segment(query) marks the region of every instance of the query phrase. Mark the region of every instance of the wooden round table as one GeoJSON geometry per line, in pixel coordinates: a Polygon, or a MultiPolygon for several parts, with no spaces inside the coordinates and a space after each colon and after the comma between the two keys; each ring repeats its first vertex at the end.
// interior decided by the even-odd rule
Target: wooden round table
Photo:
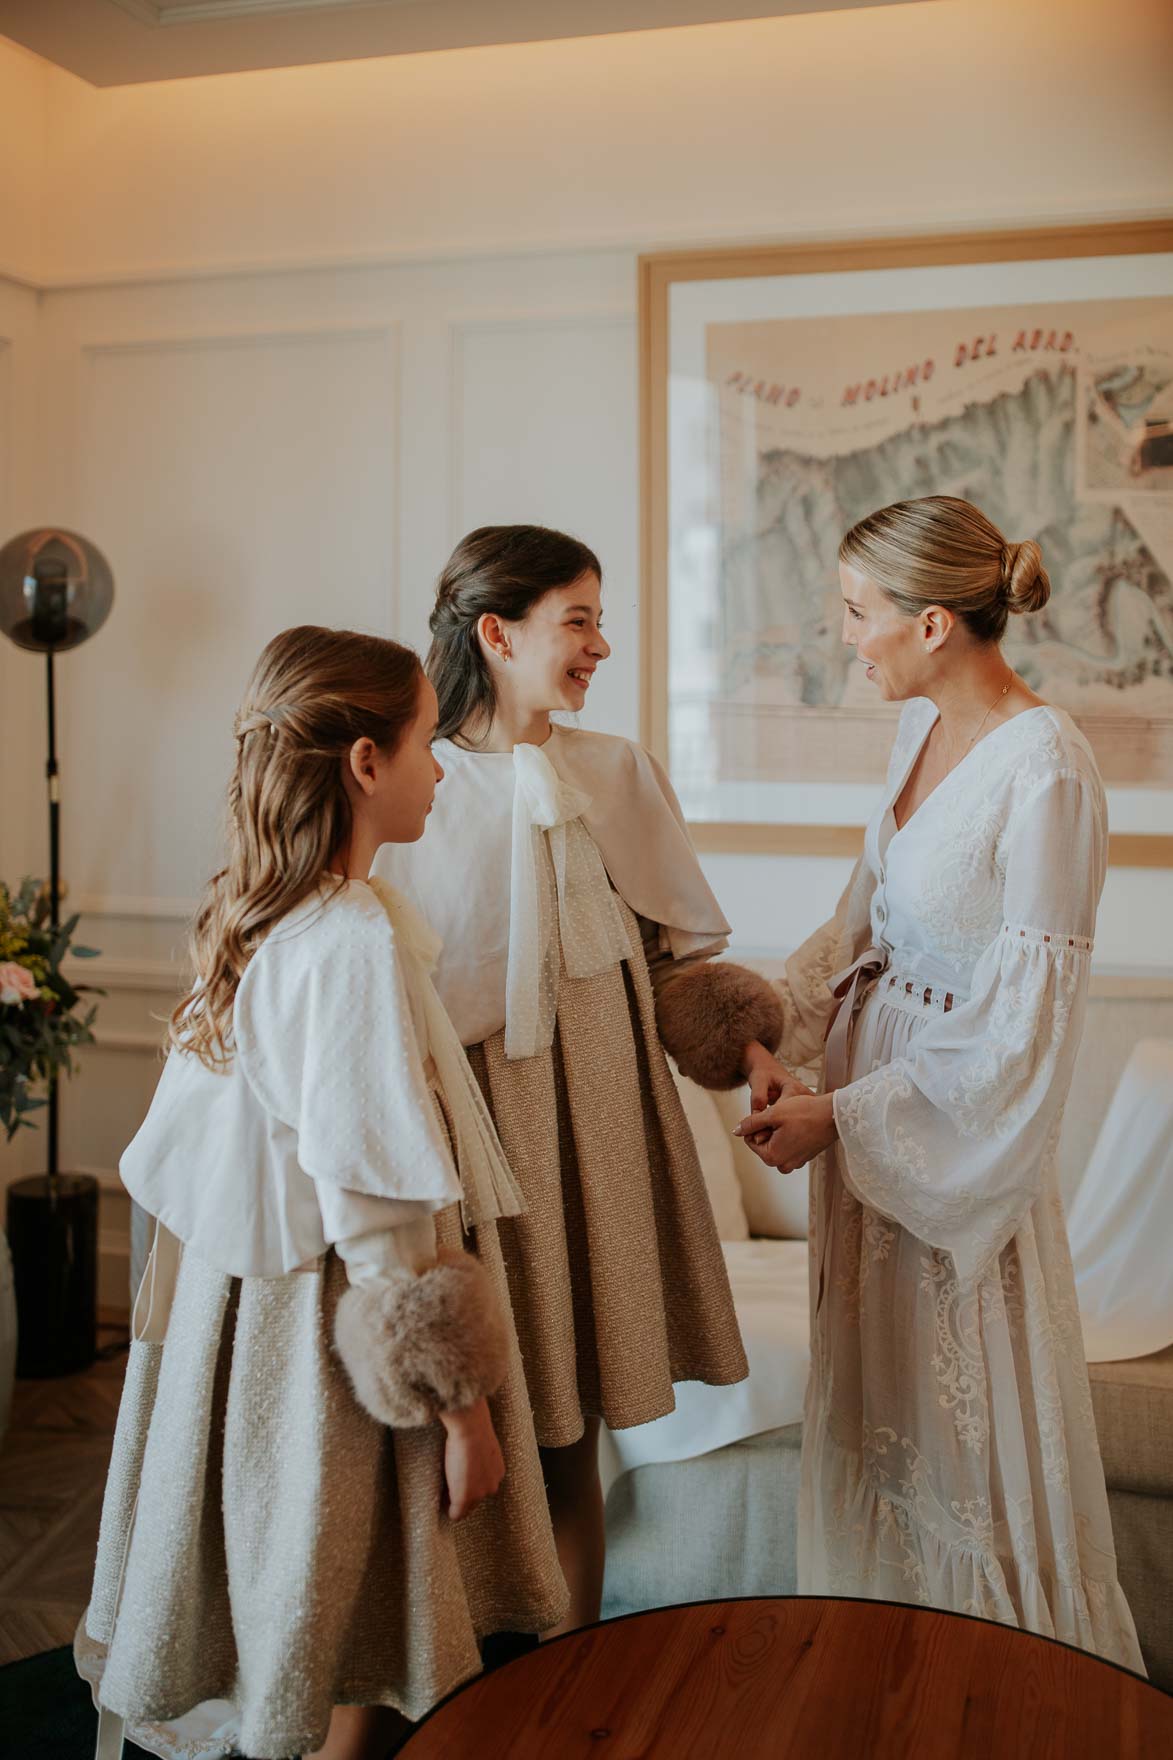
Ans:
{"type": "Polygon", "coordinates": [[[400,1751],[408,1760],[705,1760],[726,1755],[735,1760],[1029,1760],[1138,1760],[1173,1754],[1173,1699],[1137,1677],[1066,1646],[979,1619],[880,1602],[797,1597],[710,1602],[661,1609],[598,1625],[543,1646],[462,1689],[432,1714],[400,1751]]]}

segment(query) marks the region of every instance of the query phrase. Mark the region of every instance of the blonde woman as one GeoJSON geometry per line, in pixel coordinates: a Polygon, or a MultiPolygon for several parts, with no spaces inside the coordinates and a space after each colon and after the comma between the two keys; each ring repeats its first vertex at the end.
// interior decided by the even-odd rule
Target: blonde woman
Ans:
{"type": "Polygon", "coordinates": [[[833,919],[791,958],[781,989],[785,1020],[781,1054],[791,1066],[814,1062],[826,1041],[824,1091],[814,1096],[795,1084],[740,1126],[763,1160],[787,1173],[817,1156],[812,1185],[812,1365],[804,1427],[798,1570],[801,1590],[917,1601],[1025,1627],[1143,1670],[1132,1619],[1119,1584],[1053,1153],[1080,1034],[1107,839],[1104,791],[1089,746],[1068,715],[1042,701],[1011,668],[999,646],[1009,615],[1041,612],[1051,591],[1036,543],[1011,544],[974,505],[949,496],[883,507],[849,531],[839,550],[845,636],[883,700],[905,702],[882,800],[867,829],[864,854],[833,919]]]}
{"type": "Polygon", "coordinates": [[[197,984],[172,1017],[172,1050],[146,1121],[122,1160],[123,1183],[160,1223],[142,1291],[106,1493],[94,1583],[75,1653],[102,1709],[101,1754],[120,1753],[122,1718],[141,1747],[168,1757],[319,1755],[319,1760],[376,1760],[404,1727],[481,1667],[477,1640],[496,1630],[542,1631],[559,1620],[568,1599],[556,1558],[493,1219],[516,1213],[520,1199],[461,1048],[429,981],[437,945],[403,898],[366,879],[376,847],[420,838],[442,773],[431,752],[437,699],[411,650],[375,637],[305,626],[277,635],[259,658],[237,721],[227,866],[210,882],[192,937],[197,984]],[[460,1252],[462,1210],[472,1251],[460,1252]]]}

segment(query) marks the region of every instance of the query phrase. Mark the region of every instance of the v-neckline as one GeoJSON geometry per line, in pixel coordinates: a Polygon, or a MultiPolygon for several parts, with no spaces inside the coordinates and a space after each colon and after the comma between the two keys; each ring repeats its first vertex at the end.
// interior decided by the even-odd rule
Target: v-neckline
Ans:
{"type": "Polygon", "coordinates": [[[914,749],[896,786],[889,796],[885,817],[892,820],[893,829],[884,847],[890,846],[894,837],[901,835],[928,804],[965,766],[973,755],[1001,732],[1025,717],[1048,710],[1049,704],[1038,704],[1020,711],[995,727],[989,733],[972,745],[924,798],[902,824],[896,821],[896,807],[923,753],[929,737],[940,720],[940,710],[935,708],[935,713],[914,749]]]}

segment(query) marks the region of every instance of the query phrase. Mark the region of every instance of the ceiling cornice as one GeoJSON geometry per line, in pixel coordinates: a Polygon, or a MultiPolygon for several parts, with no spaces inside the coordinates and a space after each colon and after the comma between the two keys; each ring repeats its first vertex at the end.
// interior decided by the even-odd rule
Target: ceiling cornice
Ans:
{"type": "Polygon", "coordinates": [[[106,87],[422,53],[523,44],[854,11],[874,7],[941,4],[941,0],[0,0],[0,34],[95,86],[106,87]]]}

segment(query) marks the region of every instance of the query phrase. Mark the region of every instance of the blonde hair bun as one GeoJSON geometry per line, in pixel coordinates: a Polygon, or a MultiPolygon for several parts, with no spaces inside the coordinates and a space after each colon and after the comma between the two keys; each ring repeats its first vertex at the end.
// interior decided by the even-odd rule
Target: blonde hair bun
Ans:
{"type": "Polygon", "coordinates": [[[1012,614],[1030,614],[1041,610],[1049,599],[1052,590],[1048,574],[1043,566],[1041,550],[1036,542],[1030,540],[1017,544],[1007,544],[1003,556],[1003,588],[1008,609],[1012,614]]]}
{"type": "Polygon", "coordinates": [[[908,500],[875,510],[846,532],[839,549],[839,560],[876,583],[885,596],[903,612],[915,617],[934,605],[950,609],[979,643],[999,642],[1003,637],[1010,613],[1029,613],[1041,609],[1050,596],[1050,583],[1037,542],[1008,543],[999,528],[974,504],[958,497],[937,495],[908,500]]]}

